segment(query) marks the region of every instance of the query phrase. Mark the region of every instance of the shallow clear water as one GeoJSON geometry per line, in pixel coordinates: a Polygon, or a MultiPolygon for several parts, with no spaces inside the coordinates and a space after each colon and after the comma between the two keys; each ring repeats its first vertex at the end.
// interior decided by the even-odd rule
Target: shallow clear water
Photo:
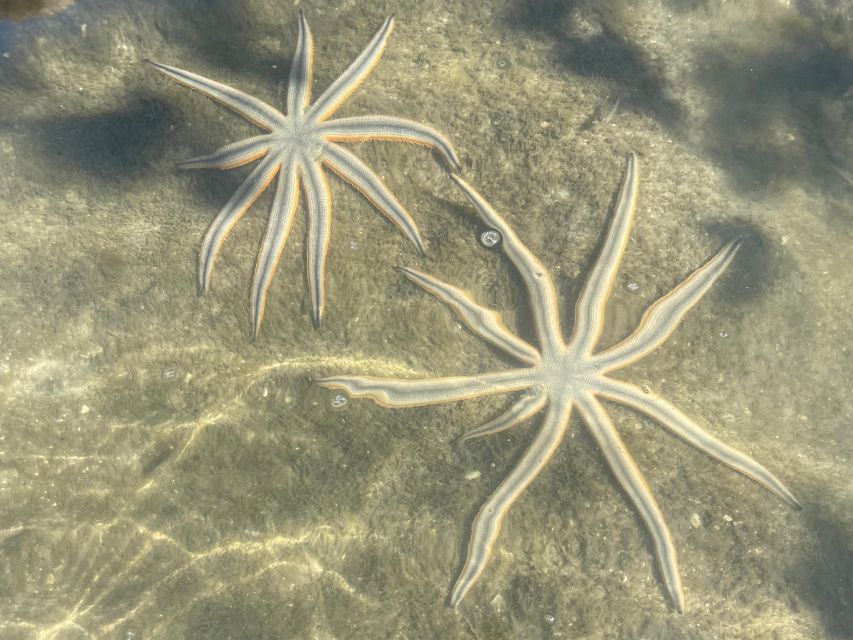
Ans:
{"type": "Polygon", "coordinates": [[[604,345],[626,336],[647,307],[736,235],[745,241],[737,260],[662,349],[621,376],[663,394],[715,434],[764,463],[790,487],[805,507],[795,512],[759,487],[698,453],[627,410],[607,407],[658,499],[678,548],[688,612],[679,616],[666,597],[647,534],[579,420],[553,460],[510,512],[486,573],[456,612],[445,606],[477,509],[517,459],[538,423],[458,447],[453,440],[507,406],[503,398],[396,411],[353,399],[342,406],[311,377],[345,372],[411,377],[474,373],[510,364],[464,329],[444,307],[393,271],[395,265],[412,265],[468,290],[527,338],[532,334],[527,298],[508,262],[476,241],[482,230],[436,158],[421,148],[391,143],[357,144],[355,152],[380,174],[417,220],[429,250],[423,258],[356,193],[332,177],[334,227],[328,271],[327,315],[320,329],[311,326],[304,271],[304,222],[299,217],[272,286],[262,335],[250,340],[249,283],[271,196],[266,194],[228,237],[207,296],[195,296],[197,247],[209,222],[239,183],[246,170],[179,172],[174,165],[252,132],[251,125],[141,64],[147,57],[217,79],[280,105],[296,38],[296,7],[279,2],[89,0],[26,19],[24,3],[0,4],[15,20],[0,23],[0,636],[9,639],[158,638],[853,638],[853,405],[851,383],[853,124],[853,13],[832,2],[393,2],[367,8],[356,2],[300,2],[315,36],[315,96],[343,70],[392,11],[398,23],[380,64],[339,113],[398,115],[433,124],[454,140],[467,177],[500,210],[555,276],[570,326],[574,300],[600,243],[628,151],[638,152],[642,173],[636,221],[608,309],[604,345]]]}

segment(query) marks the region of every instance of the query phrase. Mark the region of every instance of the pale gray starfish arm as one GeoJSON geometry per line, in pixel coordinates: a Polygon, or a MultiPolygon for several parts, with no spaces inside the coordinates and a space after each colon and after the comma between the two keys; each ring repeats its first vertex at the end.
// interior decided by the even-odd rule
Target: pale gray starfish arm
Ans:
{"type": "Polygon", "coordinates": [[[576,400],[579,412],[604,455],[610,467],[623,489],[634,504],[652,537],[664,581],[678,611],[684,613],[684,600],[674,544],[669,530],[648,485],[624,444],[615,427],[597,400],[588,394],[581,394],[576,400]]]}
{"type": "Polygon", "coordinates": [[[306,197],[308,219],[307,242],[307,278],[314,325],[319,326],[324,314],[325,302],[325,268],[331,234],[331,201],[328,184],[319,160],[303,164],[304,189],[306,197]]]}
{"type": "Polygon", "coordinates": [[[525,421],[541,411],[547,403],[548,398],[544,393],[537,391],[529,391],[508,410],[486,423],[467,432],[459,438],[459,442],[465,442],[477,438],[492,435],[511,428],[525,421]]]}
{"type": "Polygon", "coordinates": [[[703,297],[732,261],[740,245],[740,241],[733,241],[725,245],[716,256],[694,272],[674,289],[651,305],[644,314],[636,330],[628,337],[621,342],[593,357],[594,362],[606,371],[625,367],[652,352],[665,342],[678,325],[686,313],[703,297]]]}
{"type": "Polygon", "coordinates": [[[406,277],[453,309],[459,317],[474,333],[503,351],[526,364],[533,365],[541,361],[541,357],[533,347],[509,331],[503,323],[498,313],[478,304],[465,292],[460,289],[412,268],[397,267],[406,277]]]}
{"type": "Polygon", "coordinates": [[[501,235],[503,249],[518,270],[527,287],[531,302],[537,336],[543,351],[562,348],[562,338],[560,328],[556,291],[549,273],[541,262],[524,244],[506,222],[477,191],[460,177],[452,173],[451,178],[462,188],[463,192],[475,208],[484,224],[498,231],[501,235]]]}
{"type": "Polygon", "coordinates": [[[336,119],[322,124],[319,129],[326,138],[335,141],[398,141],[422,145],[436,150],[452,170],[458,170],[460,166],[459,158],[448,139],[442,134],[433,128],[414,121],[390,116],[371,115],[336,119]]]}
{"type": "Polygon", "coordinates": [[[580,353],[588,353],[594,348],[601,333],[605,308],[622,255],[627,244],[635,206],[638,186],[638,162],[635,154],[631,153],[628,158],[626,172],[616,206],[601,253],[596,261],[576,303],[574,332],[570,342],[571,348],[580,353]]]}
{"type": "Polygon", "coordinates": [[[266,188],[279,170],[280,165],[276,156],[268,155],[254,168],[213,220],[205,235],[201,245],[199,256],[199,280],[198,285],[199,293],[206,293],[209,287],[211,276],[216,258],[226,237],[236,223],[266,188]]]}
{"type": "Polygon", "coordinates": [[[368,398],[381,405],[389,407],[411,407],[450,402],[481,396],[518,391],[530,386],[530,377],[522,370],[511,370],[502,372],[473,375],[410,380],[361,376],[336,376],[320,379],[316,382],[325,388],[342,390],[352,397],[363,397],[368,398]]]}
{"type": "Polygon", "coordinates": [[[166,75],[183,85],[200,92],[232,110],[254,124],[269,131],[282,127],[286,122],[285,116],[272,107],[254,97],[223,84],[206,78],[197,74],[149,60],[147,62],[166,75]]]}
{"type": "Polygon", "coordinates": [[[272,144],[270,135],[266,134],[259,136],[243,139],[219,148],[211,154],[190,159],[182,162],[177,165],[179,169],[194,169],[213,168],[225,170],[235,168],[251,162],[267,154],[272,144]]]}
{"type": "Polygon", "coordinates": [[[665,400],[651,393],[647,393],[633,385],[612,379],[606,378],[597,392],[604,397],[628,406],[648,416],[700,451],[750,478],[793,506],[800,507],[799,502],[778,478],[751,457],[727,445],[701,428],[677,408],[665,400]]]}
{"type": "Polygon", "coordinates": [[[287,106],[286,112],[288,116],[292,116],[303,113],[310,102],[312,83],[313,59],[313,40],[311,32],[303,13],[300,9],[298,17],[298,35],[296,49],[290,72],[286,102],[287,106]]]}
{"type": "Polygon", "coordinates": [[[394,25],[394,18],[389,16],[365,48],[353,62],[320,96],[307,112],[308,117],[320,121],[329,117],[357,88],[369,74],[379,59],[394,25]]]}
{"type": "Polygon", "coordinates": [[[268,288],[275,272],[292,224],[298,201],[298,181],[296,169],[291,161],[282,167],[277,186],[276,193],[267,226],[256,262],[252,285],[251,304],[253,337],[257,339],[263,319],[268,288]]]}
{"type": "Polygon", "coordinates": [[[559,399],[549,407],[541,427],[515,467],[483,505],[474,520],[465,564],[451,591],[450,604],[453,608],[458,605],[482,574],[490,558],[493,546],[499,534],[504,517],[514,502],[550,460],[561,441],[568,425],[571,411],[571,401],[559,399]]]}
{"type": "Polygon", "coordinates": [[[324,146],[322,159],[323,163],[358,191],[391,222],[397,227],[400,232],[416,246],[420,253],[424,253],[424,246],[416,224],[404,207],[371,169],[354,155],[345,149],[333,143],[328,143],[324,146]]]}

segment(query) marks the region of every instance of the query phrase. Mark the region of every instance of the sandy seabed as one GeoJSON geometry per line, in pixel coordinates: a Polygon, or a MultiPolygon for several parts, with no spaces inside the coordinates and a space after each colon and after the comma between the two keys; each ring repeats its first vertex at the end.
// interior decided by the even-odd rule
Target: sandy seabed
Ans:
{"type": "Polygon", "coordinates": [[[370,142],[355,149],[410,209],[429,248],[423,258],[358,194],[332,178],[334,228],[329,261],[327,315],[321,328],[311,327],[304,271],[304,221],[298,218],[271,289],[262,337],[250,340],[249,282],[272,196],[263,196],[226,241],[208,296],[195,296],[197,250],[204,231],[246,172],[179,172],[174,165],[253,132],[252,126],[141,64],[147,58],[189,69],[281,106],[296,36],[296,5],[274,1],[79,0],[56,13],[0,22],[0,609],[0,636],[12,640],[341,638],[840,639],[853,637],[853,360],[850,353],[852,276],[853,17],[842,3],[726,2],[300,2],[315,36],[315,96],[347,66],[390,12],[398,23],[379,65],[340,114],[384,113],[430,123],[451,137],[463,160],[463,173],[503,214],[554,275],[570,327],[573,303],[604,233],[627,152],[638,152],[642,173],[636,223],[615,285],[602,346],[625,337],[649,305],[735,236],[745,243],[734,264],[661,350],[621,375],[663,395],[728,443],[751,454],[785,481],[805,507],[799,512],[626,410],[611,413],[656,496],[676,541],[687,602],[686,614],[675,613],[658,574],[649,537],[579,420],[553,460],[511,511],[484,576],[456,612],[446,607],[447,593],[464,559],[470,520],[528,443],[536,421],[488,440],[453,446],[458,435],[501,411],[507,398],[392,412],[362,400],[339,405],[310,378],[344,372],[410,377],[471,373],[508,365],[443,307],[392,270],[395,265],[412,265],[468,290],[530,338],[528,301],[508,261],[478,244],[476,219],[431,152],[407,145],[370,142]]]}

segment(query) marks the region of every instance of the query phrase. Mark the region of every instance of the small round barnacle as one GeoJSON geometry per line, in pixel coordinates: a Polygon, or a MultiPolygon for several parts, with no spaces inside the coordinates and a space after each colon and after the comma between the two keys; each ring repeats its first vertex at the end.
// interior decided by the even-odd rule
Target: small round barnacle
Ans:
{"type": "Polygon", "coordinates": [[[502,238],[501,233],[494,229],[489,230],[485,231],[480,235],[479,240],[482,245],[488,248],[493,248],[501,242],[502,238]]]}

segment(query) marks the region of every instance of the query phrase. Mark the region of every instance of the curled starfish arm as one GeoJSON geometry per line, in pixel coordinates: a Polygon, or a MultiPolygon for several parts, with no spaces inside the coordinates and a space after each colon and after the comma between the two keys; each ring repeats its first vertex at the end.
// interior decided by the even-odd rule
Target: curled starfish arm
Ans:
{"type": "Polygon", "coordinates": [[[313,58],[313,38],[303,11],[300,10],[298,18],[298,34],[296,50],[290,72],[287,95],[287,115],[301,114],[307,107],[310,101],[312,84],[313,58]]]}
{"type": "Polygon", "coordinates": [[[252,285],[251,306],[253,337],[257,339],[263,319],[268,288],[274,275],[291,227],[298,202],[298,183],[297,174],[291,162],[283,167],[279,177],[276,192],[267,226],[256,262],[252,285]]]}
{"type": "Polygon", "coordinates": [[[319,326],[324,314],[325,304],[325,268],[331,234],[331,201],[328,184],[318,160],[304,165],[302,172],[307,205],[308,220],[307,247],[307,275],[313,322],[315,326],[319,326]]]}
{"type": "Polygon", "coordinates": [[[397,227],[400,232],[416,246],[420,253],[424,253],[424,246],[416,224],[404,207],[371,169],[354,155],[345,149],[333,143],[327,143],[324,148],[323,163],[358,191],[392,223],[397,227]]]}
{"type": "Polygon", "coordinates": [[[321,379],[316,382],[324,388],[344,390],[350,397],[366,397],[385,407],[411,407],[450,402],[481,396],[517,391],[530,385],[528,377],[512,370],[503,372],[481,374],[472,376],[445,377],[429,379],[409,380],[360,376],[335,376],[321,379]]]}
{"type": "Polygon", "coordinates": [[[486,423],[469,431],[459,438],[459,442],[465,442],[473,439],[491,435],[507,430],[525,421],[540,412],[547,403],[547,396],[540,392],[530,392],[520,399],[508,410],[486,423]]]}
{"type": "Polygon", "coordinates": [[[393,29],[394,23],[394,16],[389,16],[365,48],[353,62],[318,98],[307,112],[307,116],[320,122],[331,116],[338,107],[353,93],[369,74],[383,53],[387,39],[393,29]]]}
{"type": "Polygon", "coordinates": [[[611,379],[606,379],[599,393],[603,396],[632,408],[648,416],[700,451],[753,480],[792,506],[799,508],[800,504],[794,496],[778,478],[751,457],[727,445],[701,428],[677,408],[662,398],[644,391],[633,385],[611,379]]]}
{"type": "Polygon", "coordinates": [[[459,158],[448,139],[442,134],[433,128],[411,120],[388,116],[372,115],[336,119],[321,125],[320,130],[325,137],[333,141],[366,141],[370,140],[407,142],[422,145],[436,150],[452,170],[458,170],[460,166],[459,158]]]}
{"type": "Polygon", "coordinates": [[[475,208],[484,224],[498,231],[501,235],[503,249],[518,271],[526,285],[530,297],[536,331],[543,350],[560,348],[562,344],[555,287],[548,271],[541,262],[524,244],[506,222],[476,190],[455,173],[451,176],[475,208]]]}
{"type": "Polygon", "coordinates": [[[269,105],[247,94],[223,84],[209,79],[194,73],[149,60],[147,62],[159,71],[180,83],[207,96],[232,110],[239,115],[261,128],[272,131],[283,126],[286,122],[285,116],[269,105]]]}
{"type": "Polygon", "coordinates": [[[607,370],[621,368],[635,362],[658,348],[670,336],[686,313],[703,297],[732,261],[741,243],[737,240],[727,244],[711,259],[670,292],[655,302],[648,308],[636,330],[624,340],[594,357],[595,362],[607,370]]]}
{"type": "Polygon", "coordinates": [[[272,155],[268,155],[255,167],[216,216],[207,231],[202,242],[199,255],[199,280],[198,285],[199,293],[207,293],[215,261],[225,239],[233,227],[266,188],[279,170],[278,158],[272,155]]]}
{"type": "Polygon", "coordinates": [[[541,427],[515,467],[483,505],[474,520],[465,563],[452,589],[449,600],[450,606],[456,607],[481,576],[491,556],[493,546],[499,534],[503,520],[511,506],[549,461],[562,439],[569,422],[572,402],[561,399],[549,406],[541,427]]]}
{"type": "Polygon", "coordinates": [[[272,144],[270,135],[262,135],[241,140],[224,146],[218,149],[211,154],[190,159],[182,162],[177,165],[179,169],[194,169],[213,168],[225,170],[235,168],[249,163],[267,154],[272,144]]]}
{"type": "Polygon", "coordinates": [[[650,489],[611,421],[598,401],[588,394],[583,394],[576,400],[580,414],[603,453],[610,467],[623,489],[634,504],[652,537],[664,581],[678,611],[684,613],[684,597],[678,567],[674,543],[667,525],[650,489]]]}
{"type": "Polygon", "coordinates": [[[436,297],[454,311],[470,330],[506,353],[527,364],[537,364],[541,359],[537,351],[530,345],[510,332],[503,323],[498,313],[475,302],[467,293],[460,289],[412,268],[398,267],[397,269],[413,282],[436,297]]]}
{"type": "Polygon", "coordinates": [[[628,240],[635,207],[639,179],[636,154],[629,154],[625,175],[612,219],[600,254],[588,278],[576,303],[575,314],[575,326],[571,344],[579,353],[588,353],[593,349],[601,333],[605,308],[621,258],[628,240]]]}

